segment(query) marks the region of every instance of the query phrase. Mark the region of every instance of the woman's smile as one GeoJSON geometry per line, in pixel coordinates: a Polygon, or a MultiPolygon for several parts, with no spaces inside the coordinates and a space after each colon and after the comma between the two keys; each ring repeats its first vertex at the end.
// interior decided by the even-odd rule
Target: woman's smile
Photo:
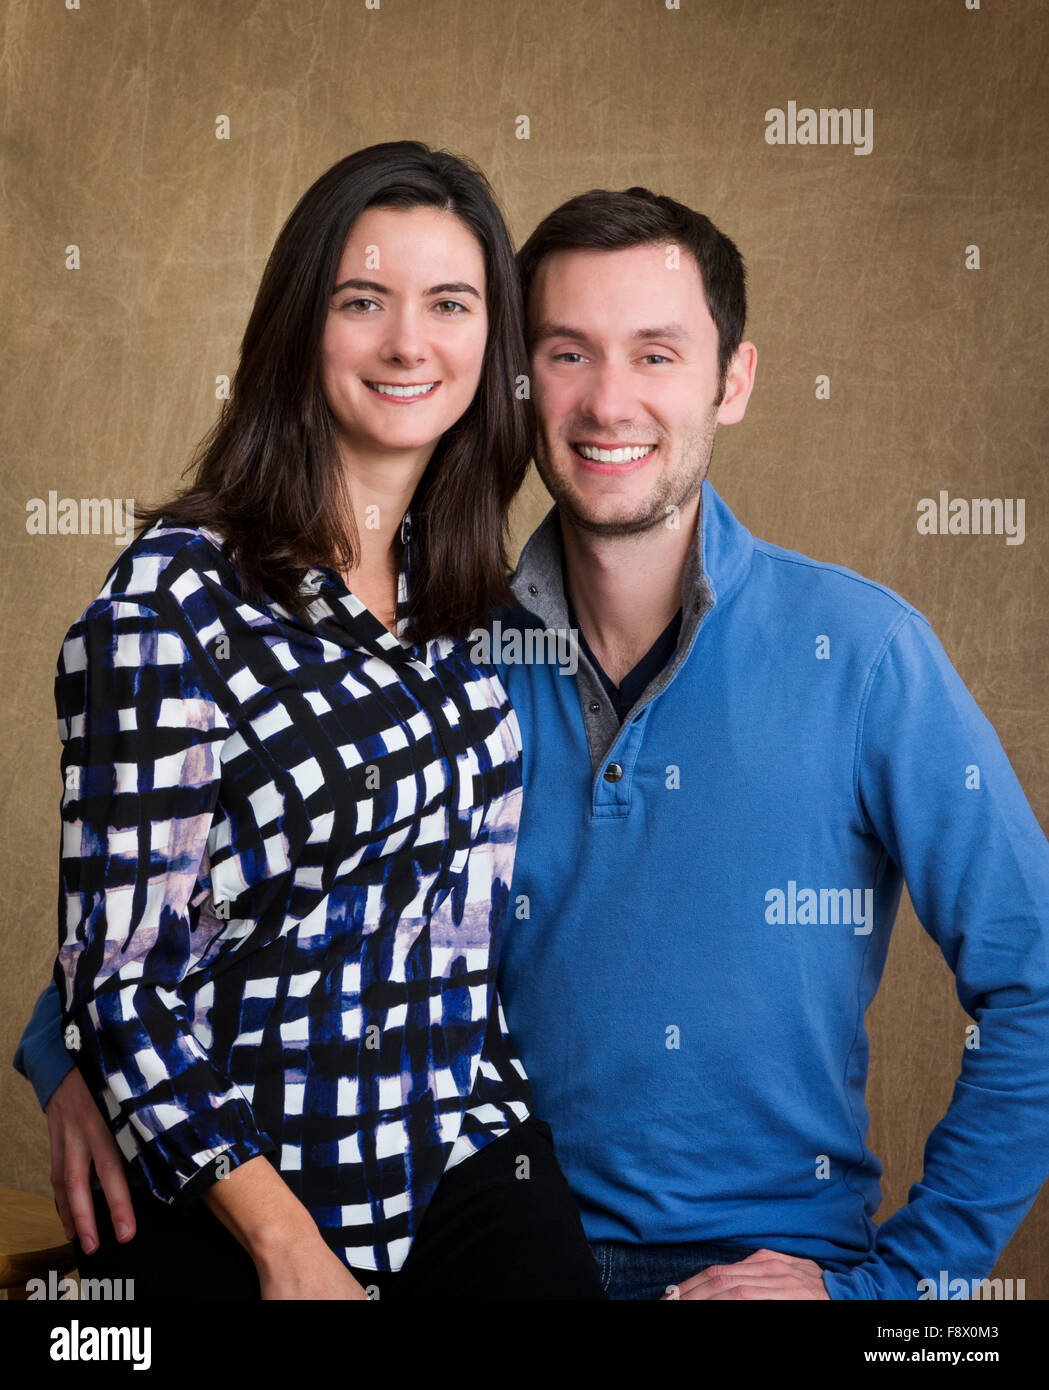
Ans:
{"type": "Polygon", "coordinates": [[[364,384],[375,394],[392,403],[401,405],[413,403],[431,398],[442,383],[438,380],[419,384],[377,382],[365,380],[364,384]]]}

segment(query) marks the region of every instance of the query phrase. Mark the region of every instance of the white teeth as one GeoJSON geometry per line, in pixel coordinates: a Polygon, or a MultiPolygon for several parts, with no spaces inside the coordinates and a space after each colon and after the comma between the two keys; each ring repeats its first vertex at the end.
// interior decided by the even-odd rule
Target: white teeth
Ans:
{"type": "Polygon", "coordinates": [[[583,445],[576,446],[579,453],[584,457],[592,461],[598,461],[608,463],[621,463],[629,461],[635,461],[645,456],[655,448],[654,444],[627,447],[612,449],[606,449],[583,445]]]}
{"type": "Polygon", "coordinates": [[[381,394],[400,397],[412,397],[426,394],[433,389],[435,382],[420,385],[404,386],[370,382],[369,385],[375,390],[381,394]]]}

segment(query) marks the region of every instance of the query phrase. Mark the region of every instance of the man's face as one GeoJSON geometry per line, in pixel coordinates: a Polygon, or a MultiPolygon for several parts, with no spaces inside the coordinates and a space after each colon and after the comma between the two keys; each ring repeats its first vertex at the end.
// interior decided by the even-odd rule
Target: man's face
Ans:
{"type": "Polygon", "coordinates": [[[611,536],[636,533],[666,522],[669,507],[685,507],[698,494],[709,463],[716,425],[740,418],[743,409],[732,405],[739,393],[726,393],[725,405],[718,407],[718,335],[705,298],[696,260],[683,251],[674,269],[663,245],[644,245],[617,251],[574,250],[554,253],[541,263],[530,292],[529,313],[534,398],[540,427],[536,460],[541,477],[566,518],[583,530],[611,536]]]}

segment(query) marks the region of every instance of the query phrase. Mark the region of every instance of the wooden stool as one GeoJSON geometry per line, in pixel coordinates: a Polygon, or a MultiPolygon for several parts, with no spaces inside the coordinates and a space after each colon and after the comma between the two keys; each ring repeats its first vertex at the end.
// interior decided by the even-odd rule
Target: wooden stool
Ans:
{"type": "Polygon", "coordinates": [[[41,1277],[47,1285],[49,1272],[54,1271],[59,1279],[75,1272],[75,1253],[72,1243],[67,1240],[53,1201],[30,1193],[0,1188],[0,1289],[5,1289],[9,1300],[27,1299],[26,1281],[41,1277]]]}

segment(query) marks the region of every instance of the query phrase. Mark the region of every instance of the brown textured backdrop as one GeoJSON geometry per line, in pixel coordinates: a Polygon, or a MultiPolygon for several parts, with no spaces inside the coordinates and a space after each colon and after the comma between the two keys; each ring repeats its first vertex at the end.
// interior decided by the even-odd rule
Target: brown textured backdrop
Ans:
{"type": "MultiPolygon", "coordinates": [[[[1041,1],[952,0],[679,0],[518,0],[344,0],[82,0],[5,0],[3,12],[3,358],[2,659],[5,683],[2,828],[8,897],[0,990],[0,1184],[48,1193],[46,1130],[29,1088],[6,1064],[54,955],[59,783],[51,678],[63,633],[98,589],[117,548],[110,536],[28,535],[25,506],[30,497],[154,497],[169,489],[216,412],[215,377],[229,373],[266,253],[297,196],[337,157],[380,139],[416,138],[472,156],[491,176],[518,242],[554,203],[588,187],[644,183],[704,210],[739,243],[748,264],[759,377],[745,423],[719,436],[711,478],[751,531],[891,585],[924,611],[998,732],[1044,828],[1049,820],[1046,479],[1048,318],[1045,268],[1049,219],[1049,15],[1041,1]],[[952,496],[1026,498],[1027,538],[919,536],[915,503],[944,489],[952,496]],[[765,111],[797,105],[874,109],[873,151],[766,144],[765,111]],[[817,374],[831,378],[830,399],[816,399],[817,374]],[[979,245],[981,269],[965,268],[968,246],[979,245]],[[79,246],[80,269],[66,269],[68,246],[79,246]],[[229,117],[229,140],[215,138],[220,115],[229,117]]],[[[883,1220],[921,1174],[923,1140],[950,1098],[966,1025],[947,967],[904,903],[881,992],[871,1012],[873,1144],[885,1163],[883,1220]]],[[[1049,1194],[1042,1194],[996,1271],[1026,1281],[1028,1297],[1049,1297],[1049,1194]]],[[[514,515],[518,547],[549,504],[533,475],[514,515]]]]}

